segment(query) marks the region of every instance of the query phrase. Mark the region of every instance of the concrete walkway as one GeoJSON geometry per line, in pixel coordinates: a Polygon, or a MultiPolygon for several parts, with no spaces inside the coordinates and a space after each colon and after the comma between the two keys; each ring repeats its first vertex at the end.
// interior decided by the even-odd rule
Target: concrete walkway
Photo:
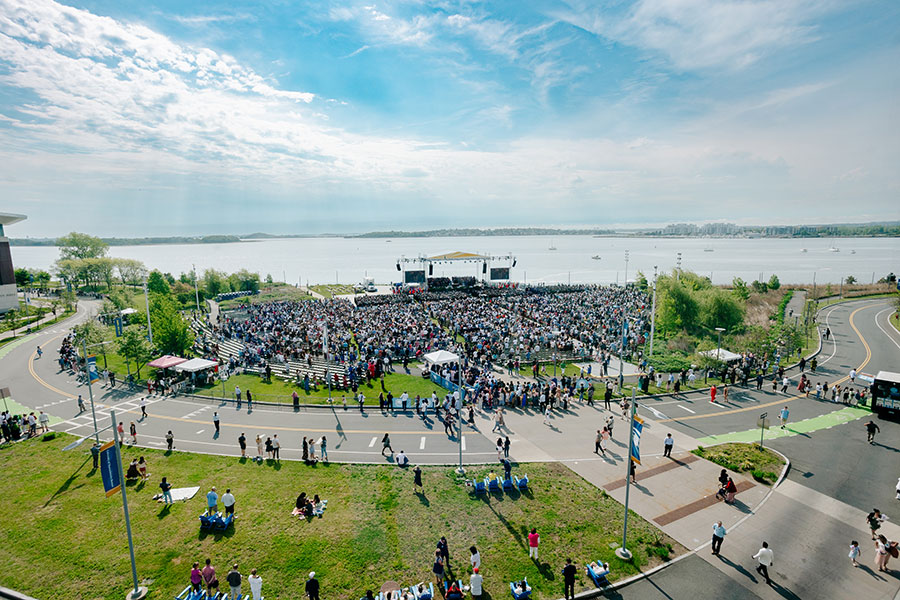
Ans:
{"type": "Polygon", "coordinates": [[[806,302],[806,291],[802,290],[795,290],[791,299],[785,307],[784,318],[786,323],[792,324],[796,321],[798,321],[803,318],[803,312],[806,302]]]}

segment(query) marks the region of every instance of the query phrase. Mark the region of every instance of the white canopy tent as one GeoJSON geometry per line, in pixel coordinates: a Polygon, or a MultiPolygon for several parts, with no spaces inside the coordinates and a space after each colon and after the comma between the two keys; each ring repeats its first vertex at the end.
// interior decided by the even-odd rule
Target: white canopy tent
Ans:
{"type": "Polygon", "coordinates": [[[442,365],[452,363],[456,363],[460,361],[460,357],[457,355],[451,352],[443,350],[439,350],[424,355],[423,360],[430,365],[442,365]]]}
{"type": "Polygon", "coordinates": [[[193,373],[215,367],[219,364],[215,361],[199,358],[194,358],[175,366],[175,370],[179,372],[186,372],[193,373]]]}
{"type": "Polygon", "coordinates": [[[124,309],[120,311],[119,312],[120,315],[124,316],[137,313],[138,311],[135,309],[130,307],[124,309]]]}
{"type": "Polygon", "coordinates": [[[733,352],[720,348],[699,352],[700,355],[708,356],[722,361],[728,363],[741,360],[742,356],[733,352]]]}

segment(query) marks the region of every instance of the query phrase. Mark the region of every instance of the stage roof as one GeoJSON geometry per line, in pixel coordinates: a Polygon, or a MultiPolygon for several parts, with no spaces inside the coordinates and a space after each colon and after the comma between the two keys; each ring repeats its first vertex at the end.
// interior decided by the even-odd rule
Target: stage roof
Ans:
{"type": "Polygon", "coordinates": [[[475,253],[471,253],[456,251],[430,257],[427,260],[435,261],[440,260],[463,260],[484,259],[488,259],[491,257],[484,255],[480,255],[475,253]]]}
{"type": "Polygon", "coordinates": [[[12,213],[0,213],[0,225],[8,225],[16,223],[25,220],[27,217],[24,215],[12,213]]]}

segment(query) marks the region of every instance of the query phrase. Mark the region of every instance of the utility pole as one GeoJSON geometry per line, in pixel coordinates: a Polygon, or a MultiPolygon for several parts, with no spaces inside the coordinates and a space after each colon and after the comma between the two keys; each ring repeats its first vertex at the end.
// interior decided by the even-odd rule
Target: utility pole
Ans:
{"type": "Polygon", "coordinates": [[[146,310],[148,325],[148,333],[149,341],[151,345],[153,344],[152,327],[150,315],[149,299],[148,290],[148,282],[146,277],[143,283],[143,287],[145,296],[146,310]]]}
{"type": "Polygon", "coordinates": [[[634,440],[634,420],[636,408],[635,395],[635,389],[632,385],[631,407],[629,418],[629,439],[628,454],[626,460],[626,488],[623,533],[622,547],[615,550],[616,555],[623,560],[632,560],[632,554],[627,548],[627,536],[628,514],[632,461],[632,456],[634,440]]]}
{"type": "MultiPolygon", "coordinates": [[[[126,487],[124,480],[120,486],[129,549],[131,563],[133,582],[133,590],[126,596],[126,600],[138,600],[145,597],[148,591],[146,587],[140,586],[137,578],[136,565],[129,513],[127,500],[126,487]]],[[[110,413],[112,429],[114,434],[114,444],[116,453],[118,460],[118,469],[122,468],[122,462],[120,448],[120,442],[116,425],[116,413],[111,409],[110,413]]],[[[123,477],[120,472],[119,477],[123,477]]]]}
{"type": "Polygon", "coordinates": [[[627,284],[628,282],[627,277],[628,269],[629,255],[629,251],[625,249],[625,266],[624,281],[624,285],[627,289],[627,284]]]}
{"type": "Polygon", "coordinates": [[[95,433],[95,441],[99,444],[99,435],[96,417],[94,401],[91,383],[91,375],[88,364],[86,339],[86,335],[82,336],[83,350],[83,357],[85,368],[85,374],[88,387],[91,406],[91,410],[95,433]]]}
{"type": "MultiPolygon", "coordinates": [[[[199,296],[197,276],[196,268],[194,264],[192,264],[192,267],[194,278],[195,295],[197,312],[200,312],[199,300],[199,296]]],[[[199,318],[199,313],[198,316],[199,318]]],[[[149,323],[149,318],[148,321],[149,323]]]]}
{"type": "Polygon", "coordinates": [[[658,275],[657,270],[657,266],[654,266],[653,292],[651,314],[651,326],[649,348],[649,356],[653,356],[653,351],[655,327],[655,312],[657,293],[657,281],[658,275]]]}

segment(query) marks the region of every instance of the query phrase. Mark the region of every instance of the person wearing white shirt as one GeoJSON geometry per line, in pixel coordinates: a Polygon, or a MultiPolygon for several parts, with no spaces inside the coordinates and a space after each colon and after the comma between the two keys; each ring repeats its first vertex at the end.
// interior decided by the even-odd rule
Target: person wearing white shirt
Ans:
{"type": "Polygon", "coordinates": [[[402,467],[406,467],[408,465],[409,461],[408,457],[405,454],[403,450],[401,450],[396,458],[398,466],[402,467]]]}
{"type": "Polygon", "coordinates": [[[762,547],[752,558],[757,559],[759,563],[756,568],[757,572],[764,576],[767,584],[771,584],[771,580],[768,573],[768,567],[773,566],[774,558],[774,554],[772,550],[768,548],[768,543],[763,541],[762,547]]]}
{"type": "Polygon", "coordinates": [[[234,513],[234,506],[236,501],[234,496],[231,492],[230,489],[226,489],[226,493],[222,495],[221,499],[224,506],[226,515],[234,513]]]}
{"type": "Polygon", "coordinates": [[[474,570],[477,572],[481,565],[481,561],[480,554],[475,546],[474,545],[470,547],[471,556],[470,557],[470,562],[474,570]]]}
{"type": "Polygon", "coordinates": [[[262,582],[262,578],[257,575],[257,571],[254,567],[251,571],[250,577],[249,575],[248,580],[253,600],[261,600],[262,598],[261,592],[262,582]]]}
{"type": "Polygon", "coordinates": [[[474,600],[479,600],[482,595],[482,588],[483,578],[479,572],[479,568],[473,568],[473,573],[470,578],[470,591],[472,596],[474,600]]]}

